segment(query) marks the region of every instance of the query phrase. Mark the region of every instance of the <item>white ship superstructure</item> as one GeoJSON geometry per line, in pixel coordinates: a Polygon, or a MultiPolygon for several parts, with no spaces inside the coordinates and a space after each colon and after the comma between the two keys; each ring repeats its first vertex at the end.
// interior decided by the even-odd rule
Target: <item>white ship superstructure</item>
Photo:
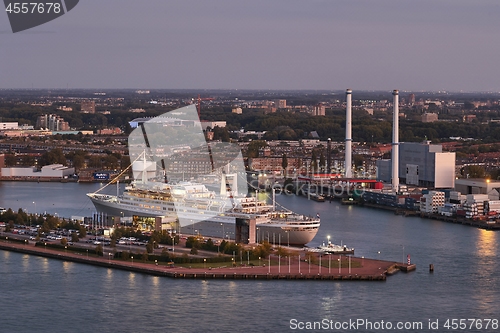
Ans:
{"type": "Polygon", "coordinates": [[[255,219],[257,236],[258,240],[271,239],[277,240],[281,239],[283,244],[302,245],[306,244],[312,240],[319,229],[320,221],[318,217],[308,217],[285,210],[274,210],[272,205],[255,197],[230,197],[222,198],[206,188],[205,185],[187,182],[181,182],[175,185],[151,182],[147,184],[135,183],[127,187],[123,194],[118,196],[94,193],[89,193],[88,195],[98,212],[120,217],[139,216],[155,217],[164,216],[178,219],[182,232],[196,234],[201,233],[205,236],[225,238],[231,238],[237,218],[244,219],[255,219]]]}

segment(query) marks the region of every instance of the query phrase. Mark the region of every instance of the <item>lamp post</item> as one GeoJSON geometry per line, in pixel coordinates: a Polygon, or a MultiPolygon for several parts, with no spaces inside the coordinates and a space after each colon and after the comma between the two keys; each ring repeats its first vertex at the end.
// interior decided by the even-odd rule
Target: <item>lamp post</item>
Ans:
{"type": "Polygon", "coordinates": [[[206,258],[204,258],[204,269],[206,269],[206,258]]]}
{"type": "Polygon", "coordinates": [[[159,260],[155,259],[155,265],[158,266],[158,261],[159,260]]]}
{"type": "Polygon", "coordinates": [[[330,275],[331,271],[331,255],[332,254],[328,253],[329,263],[329,268],[328,272],[330,275]]]}
{"type": "Polygon", "coordinates": [[[330,235],[327,236],[328,242],[327,246],[328,245],[330,245],[330,235]]]}
{"type": "Polygon", "coordinates": [[[133,265],[133,261],[134,257],[132,255],[131,257],[132,263],[133,265]]]}
{"type": "Polygon", "coordinates": [[[172,250],[173,254],[175,251],[175,237],[176,235],[172,233],[172,247],[173,245],[172,250]]]}
{"type": "Polygon", "coordinates": [[[382,252],[378,251],[378,260],[380,260],[380,253],[382,252]]]}

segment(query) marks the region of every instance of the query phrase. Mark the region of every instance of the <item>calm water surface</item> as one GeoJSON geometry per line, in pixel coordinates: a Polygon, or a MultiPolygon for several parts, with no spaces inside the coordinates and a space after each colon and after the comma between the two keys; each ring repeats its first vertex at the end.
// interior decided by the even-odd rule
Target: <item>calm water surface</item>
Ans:
{"type": "MultiPolygon", "coordinates": [[[[334,243],[356,247],[356,255],[398,261],[406,260],[407,253],[417,265],[417,271],[407,274],[399,273],[388,278],[387,282],[209,281],[175,280],[48,259],[8,252],[0,251],[0,285],[2,294],[0,332],[87,332],[91,331],[106,332],[290,332],[290,318],[305,321],[364,319],[374,322],[421,321],[425,328],[413,332],[427,332],[428,319],[439,320],[439,332],[451,331],[442,327],[447,318],[500,318],[498,310],[500,303],[500,266],[498,262],[499,233],[425,219],[400,217],[388,212],[327,202],[319,203],[293,196],[278,196],[278,202],[298,212],[312,215],[319,213],[322,219],[321,230],[309,246],[317,246],[330,236],[334,243]],[[432,263],[436,271],[430,275],[427,267],[432,263]]],[[[94,208],[84,194],[99,189],[100,184],[79,184],[2,182],[0,186],[0,205],[4,207],[23,208],[31,212],[35,210],[63,216],[90,215],[94,208]]],[[[482,330],[467,329],[462,332],[493,332],[498,330],[482,330]]],[[[361,328],[362,332],[378,332],[385,331],[361,328]]],[[[114,186],[109,193],[117,192],[114,186]]],[[[350,332],[354,330],[331,330],[350,332]]],[[[408,331],[392,329],[396,332],[408,331]]]]}

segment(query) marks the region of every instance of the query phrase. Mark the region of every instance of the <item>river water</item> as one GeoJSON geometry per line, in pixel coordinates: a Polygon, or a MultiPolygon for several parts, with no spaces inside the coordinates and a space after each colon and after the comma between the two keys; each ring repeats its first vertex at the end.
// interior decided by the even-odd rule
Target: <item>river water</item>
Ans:
{"type": "MultiPolygon", "coordinates": [[[[437,332],[454,331],[444,327],[447,319],[482,319],[480,330],[478,321],[466,321],[464,332],[496,332],[493,320],[485,327],[488,319],[499,320],[500,284],[498,256],[500,235],[496,232],[420,218],[396,216],[389,212],[354,206],[343,206],[336,202],[317,203],[300,197],[280,195],[277,199],[279,203],[300,213],[311,215],[320,213],[322,224],[319,233],[309,245],[316,246],[330,238],[333,242],[355,248],[357,256],[402,261],[410,254],[412,262],[417,264],[417,271],[408,274],[398,273],[384,282],[278,281],[177,280],[48,259],[0,250],[1,321],[0,332],[90,332],[284,332],[321,321],[324,328],[334,332],[385,332],[389,322],[394,332],[437,332]],[[422,329],[407,330],[396,327],[398,321],[408,325],[421,322],[422,329]],[[345,325],[350,321],[360,320],[358,327],[345,325]],[[429,274],[428,265],[432,263],[436,270],[429,274]],[[428,329],[430,320],[436,328],[437,321],[437,330],[428,329]],[[344,329],[334,328],[343,323],[344,329]]],[[[100,184],[1,182],[0,187],[0,206],[68,216],[88,216],[95,210],[84,194],[100,188],[100,184]]],[[[109,188],[110,193],[116,192],[116,188],[109,188]]]]}

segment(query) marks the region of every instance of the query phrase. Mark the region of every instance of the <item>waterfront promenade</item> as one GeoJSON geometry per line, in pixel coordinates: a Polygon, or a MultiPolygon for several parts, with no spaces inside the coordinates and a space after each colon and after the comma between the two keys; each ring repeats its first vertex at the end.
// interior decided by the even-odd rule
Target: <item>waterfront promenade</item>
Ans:
{"type": "MultiPolygon", "coordinates": [[[[408,265],[389,261],[352,257],[351,260],[360,263],[360,267],[329,267],[328,263],[335,262],[339,259],[339,255],[333,255],[327,260],[327,256],[323,256],[322,266],[319,265],[317,258],[312,262],[299,260],[297,255],[292,259],[284,258],[277,264],[278,257],[273,255],[272,266],[266,265],[267,259],[262,259],[262,265],[240,265],[212,268],[208,263],[203,267],[188,267],[172,266],[132,260],[125,261],[107,256],[105,251],[104,257],[91,256],[69,250],[61,250],[36,246],[34,242],[28,243],[22,243],[6,241],[1,241],[0,250],[12,251],[55,259],[106,267],[159,276],[188,279],[245,279],[268,280],[280,279],[291,280],[342,280],[385,281],[387,276],[400,270],[409,271],[416,269],[415,265],[408,265]]],[[[302,252],[303,258],[307,256],[302,252]]]]}

